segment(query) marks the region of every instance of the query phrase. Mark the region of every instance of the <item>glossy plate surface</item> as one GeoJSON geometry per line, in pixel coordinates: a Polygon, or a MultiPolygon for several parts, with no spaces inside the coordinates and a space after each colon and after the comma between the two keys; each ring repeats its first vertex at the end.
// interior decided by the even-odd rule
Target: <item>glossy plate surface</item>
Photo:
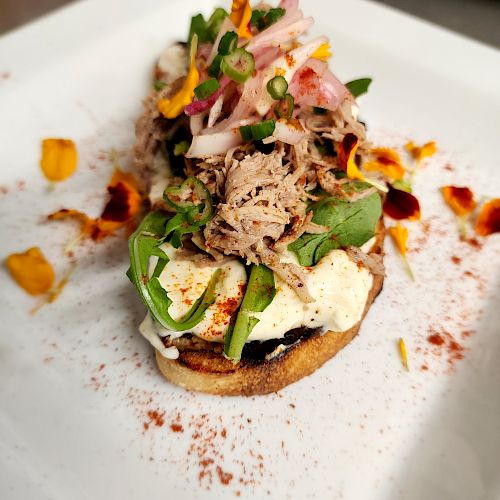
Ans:
{"type": "MultiPolygon", "coordinates": [[[[469,185],[479,197],[499,196],[498,153],[500,94],[500,52],[367,2],[307,0],[302,8],[318,20],[311,34],[328,34],[333,50],[332,68],[344,80],[373,75],[374,85],[360,104],[374,142],[402,147],[409,138],[419,142],[436,139],[440,152],[422,167],[414,189],[422,204],[422,222],[410,224],[410,260],[418,282],[410,282],[391,243],[387,242],[385,289],[370,311],[358,337],[332,361],[311,376],[272,396],[249,398],[220,398],[188,393],[165,382],[156,371],[151,348],[136,332],[144,310],[124,275],[128,263],[125,242],[118,236],[98,245],[75,246],[76,267],[60,299],[30,316],[34,301],[14,285],[2,267],[0,294],[0,497],[5,499],[196,498],[277,498],[408,499],[437,498],[444,500],[494,499],[500,497],[500,308],[500,240],[497,234],[475,246],[459,241],[454,217],[443,204],[437,187],[447,184],[469,185]],[[404,372],[396,346],[398,337],[405,338],[411,371],[404,372]],[[426,339],[437,332],[448,340],[437,348],[426,339]]],[[[109,0],[82,2],[0,39],[0,228],[1,256],[39,245],[62,275],[69,267],[62,248],[77,235],[72,224],[47,224],[42,216],[64,206],[99,215],[112,168],[106,153],[115,148],[123,165],[128,165],[135,118],[139,115],[154,59],[170,41],[185,37],[189,15],[199,9],[199,2],[146,0],[140,2],[109,0]],[[78,172],[49,193],[38,166],[40,139],[53,136],[74,138],[81,154],[78,172]]]]}

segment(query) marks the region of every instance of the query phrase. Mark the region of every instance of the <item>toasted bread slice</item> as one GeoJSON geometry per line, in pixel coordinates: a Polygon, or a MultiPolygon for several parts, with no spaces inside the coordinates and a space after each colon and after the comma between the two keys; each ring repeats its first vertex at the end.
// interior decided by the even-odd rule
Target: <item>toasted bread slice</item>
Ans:
{"type": "MultiPolygon", "coordinates": [[[[270,358],[255,359],[251,356],[245,356],[245,350],[239,364],[234,365],[231,361],[223,357],[220,346],[217,350],[211,343],[197,344],[195,348],[179,345],[179,356],[177,360],[166,359],[157,350],[156,359],[161,373],[169,380],[175,384],[190,390],[219,395],[243,395],[247,396],[265,394],[276,391],[312,373],[346,346],[357,335],[362,322],[372,303],[382,289],[384,277],[378,274],[373,276],[373,282],[369,293],[361,320],[346,332],[323,332],[301,330],[306,333],[280,354],[270,358]]],[[[375,243],[370,252],[383,255],[384,226],[381,219],[378,229],[375,243]]]]}

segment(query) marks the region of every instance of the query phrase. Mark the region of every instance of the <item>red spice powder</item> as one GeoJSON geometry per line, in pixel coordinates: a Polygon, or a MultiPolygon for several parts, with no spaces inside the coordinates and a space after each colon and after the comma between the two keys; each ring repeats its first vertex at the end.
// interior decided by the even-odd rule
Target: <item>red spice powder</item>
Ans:
{"type": "Polygon", "coordinates": [[[443,345],[445,343],[445,339],[440,335],[436,333],[427,337],[428,342],[434,345],[439,346],[443,345]]]}
{"type": "Polygon", "coordinates": [[[219,479],[222,484],[227,485],[230,483],[233,478],[233,474],[232,474],[228,472],[224,472],[220,466],[217,466],[216,469],[219,479]]]}
{"type": "Polygon", "coordinates": [[[478,240],[475,238],[472,238],[465,240],[471,247],[478,250],[482,249],[483,244],[478,240]]]}
{"type": "Polygon", "coordinates": [[[463,260],[459,257],[454,255],[451,258],[451,260],[454,264],[459,265],[462,261],[463,260]]]}
{"type": "Polygon", "coordinates": [[[150,410],[146,413],[150,420],[147,426],[144,423],[144,427],[146,430],[149,426],[149,424],[154,423],[154,425],[158,427],[162,427],[164,424],[164,417],[165,413],[160,413],[159,411],[155,410],[150,410]]]}
{"type": "Polygon", "coordinates": [[[170,423],[170,427],[173,432],[184,432],[183,426],[180,424],[176,423],[172,423],[171,425],[170,423]]]}

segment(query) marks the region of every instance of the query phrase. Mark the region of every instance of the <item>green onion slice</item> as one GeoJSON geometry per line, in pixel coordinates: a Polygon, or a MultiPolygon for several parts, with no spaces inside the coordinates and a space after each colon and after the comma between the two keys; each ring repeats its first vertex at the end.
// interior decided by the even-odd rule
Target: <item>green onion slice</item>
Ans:
{"type": "Polygon", "coordinates": [[[284,98],[280,100],[274,110],[275,115],[279,118],[283,118],[290,119],[292,116],[294,109],[294,99],[291,94],[287,93],[284,98]]]}
{"type": "Polygon", "coordinates": [[[208,97],[218,90],[220,86],[218,81],[214,78],[210,78],[199,85],[193,90],[197,98],[200,100],[206,99],[208,97]]]}
{"type": "Polygon", "coordinates": [[[257,140],[261,140],[272,135],[275,129],[275,122],[273,119],[269,119],[262,122],[252,125],[248,125],[240,127],[240,133],[243,140],[248,141],[257,140]]]}
{"type": "Polygon", "coordinates": [[[217,79],[220,74],[221,69],[220,69],[222,58],[221,54],[217,54],[214,58],[208,69],[208,75],[217,79]]]}
{"type": "Polygon", "coordinates": [[[218,53],[223,56],[227,55],[233,52],[237,47],[238,41],[238,37],[237,33],[233,31],[229,31],[223,35],[219,43],[218,48],[218,53]]]}
{"type": "Polygon", "coordinates": [[[224,19],[228,16],[228,14],[225,9],[221,8],[216,8],[211,16],[208,21],[206,25],[207,36],[210,40],[213,43],[217,37],[224,19]]]}
{"type": "Polygon", "coordinates": [[[286,80],[283,76],[276,76],[267,82],[267,90],[273,99],[280,100],[284,98],[287,92],[288,88],[288,84],[286,80]]]}
{"type": "Polygon", "coordinates": [[[237,48],[230,54],[223,56],[220,65],[221,71],[230,78],[238,83],[244,83],[251,75],[255,67],[255,63],[253,55],[249,52],[242,48],[237,48]]]}
{"type": "Polygon", "coordinates": [[[213,213],[213,206],[211,196],[204,183],[194,177],[189,177],[179,186],[171,186],[166,188],[163,195],[164,200],[177,210],[177,214],[187,214],[187,222],[200,226],[206,223],[211,217],[213,213]]]}

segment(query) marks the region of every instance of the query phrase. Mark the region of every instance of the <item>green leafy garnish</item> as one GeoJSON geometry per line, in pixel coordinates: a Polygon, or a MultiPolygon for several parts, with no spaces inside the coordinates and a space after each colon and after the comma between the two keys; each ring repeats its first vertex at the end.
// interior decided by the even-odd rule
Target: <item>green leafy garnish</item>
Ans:
{"type": "Polygon", "coordinates": [[[165,189],[163,197],[165,201],[171,205],[176,210],[177,214],[167,222],[164,232],[163,241],[169,241],[172,246],[179,248],[182,244],[182,236],[189,233],[193,233],[197,231],[210,220],[213,214],[213,205],[211,196],[205,185],[198,179],[194,177],[189,177],[179,186],[170,186],[165,189]]]}
{"type": "Polygon", "coordinates": [[[130,266],[127,275],[139,292],[142,300],[155,320],[165,328],[176,331],[189,330],[198,324],[203,318],[206,310],[215,300],[215,286],[222,270],[217,269],[213,274],[205,290],[185,315],[180,320],[174,320],[170,315],[168,310],[172,302],[167,293],[160,283],[158,278],[169,261],[168,257],[159,246],[164,235],[165,227],[169,220],[169,215],[161,211],[156,211],[148,214],[134,233],[130,236],[129,241],[130,266]],[[150,258],[158,258],[153,271],[150,275],[150,258]]]}
{"type": "Polygon", "coordinates": [[[158,91],[162,90],[167,84],[166,83],[159,80],[155,80],[154,84],[153,85],[155,90],[158,91]]]}
{"type": "Polygon", "coordinates": [[[272,301],[276,293],[273,271],[264,265],[253,265],[251,269],[246,291],[233,328],[228,329],[225,338],[224,355],[235,363],[239,362],[246,341],[251,332],[259,320],[253,313],[261,312],[265,310],[272,301]]]}
{"type": "Polygon", "coordinates": [[[353,202],[349,202],[333,197],[327,197],[312,205],[309,209],[315,213],[312,219],[314,223],[329,227],[329,231],[318,234],[305,234],[289,245],[288,249],[295,252],[302,266],[313,266],[332,250],[348,246],[360,247],[374,235],[382,211],[381,200],[377,192],[369,196],[353,202]]]}
{"type": "Polygon", "coordinates": [[[179,156],[185,154],[188,150],[190,146],[190,143],[186,140],[184,140],[174,145],[173,153],[175,156],[179,156]]]}
{"type": "Polygon", "coordinates": [[[262,10],[253,10],[250,22],[251,25],[255,27],[260,31],[264,30],[279,20],[285,13],[285,9],[279,8],[272,8],[268,11],[262,10]]]}
{"type": "Polygon", "coordinates": [[[222,8],[217,8],[206,22],[202,14],[198,14],[192,17],[188,37],[188,41],[191,41],[193,35],[197,34],[199,43],[203,43],[208,42],[213,43],[215,40],[220,30],[221,25],[228,13],[222,8]]]}
{"type": "Polygon", "coordinates": [[[355,80],[351,81],[345,84],[346,87],[355,98],[366,93],[372,81],[372,78],[362,78],[355,80]]]}

